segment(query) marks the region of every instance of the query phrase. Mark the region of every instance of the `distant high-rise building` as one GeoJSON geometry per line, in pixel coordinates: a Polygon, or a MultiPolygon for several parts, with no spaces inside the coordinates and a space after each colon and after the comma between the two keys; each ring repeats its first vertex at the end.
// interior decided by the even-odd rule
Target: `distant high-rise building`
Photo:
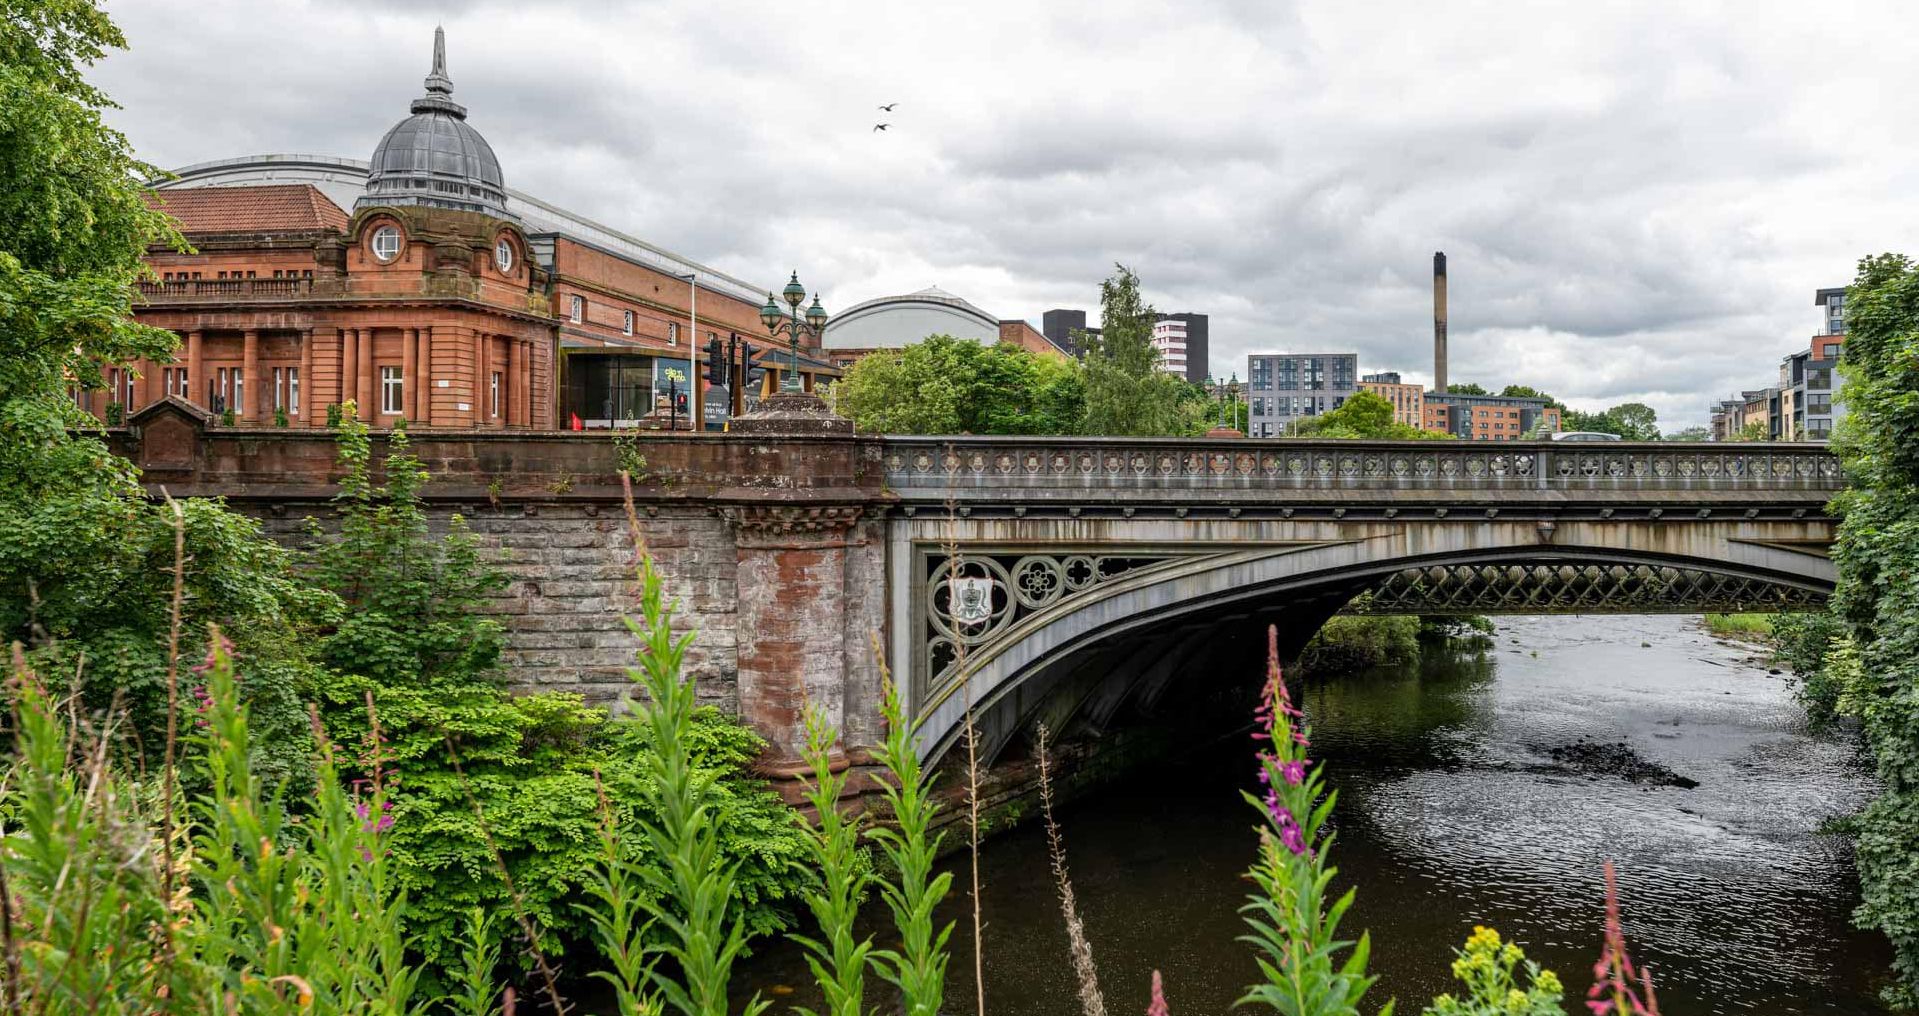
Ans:
{"type": "Polygon", "coordinates": [[[1209,375],[1209,317],[1204,314],[1183,312],[1159,315],[1154,331],[1154,344],[1161,354],[1163,367],[1167,372],[1178,374],[1193,383],[1202,383],[1209,375]]]}
{"type": "Polygon", "coordinates": [[[1248,359],[1249,437],[1282,437],[1295,420],[1320,415],[1338,407],[1358,390],[1357,353],[1252,354],[1248,359]]]}
{"type": "Polygon", "coordinates": [[[1714,440],[1729,440],[1747,436],[1775,440],[1829,440],[1835,425],[1845,416],[1844,404],[1836,399],[1843,381],[1836,367],[1845,341],[1845,288],[1824,288],[1815,292],[1815,304],[1820,310],[1819,329],[1806,348],[1786,356],[1779,365],[1776,386],[1742,391],[1738,397],[1717,402],[1710,409],[1710,427],[1714,440]],[[1758,433],[1746,433],[1755,424],[1763,424],[1758,433]]]}
{"type": "Polygon", "coordinates": [[[1054,309],[1043,312],[1041,330],[1045,337],[1061,348],[1076,356],[1082,355],[1087,351],[1075,338],[1076,331],[1095,338],[1100,334],[1100,328],[1087,328],[1087,316],[1085,311],[1064,309],[1054,309]]]}

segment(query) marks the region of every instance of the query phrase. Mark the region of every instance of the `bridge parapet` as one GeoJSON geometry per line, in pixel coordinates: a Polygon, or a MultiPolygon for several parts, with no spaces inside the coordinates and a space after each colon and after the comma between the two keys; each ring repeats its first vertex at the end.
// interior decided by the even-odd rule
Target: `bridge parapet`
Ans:
{"type": "Polygon", "coordinates": [[[887,487],[908,503],[1060,500],[1245,500],[1248,494],[1279,493],[1309,498],[1359,493],[1393,499],[1484,494],[1615,497],[1623,494],[1732,495],[1793,493],[1817,501],[1845,486],[1840,462],[1823,444],[1523,442],[1503,443],[1199,439],[1008,437],[886,437],[883,461],[887,487]]]}

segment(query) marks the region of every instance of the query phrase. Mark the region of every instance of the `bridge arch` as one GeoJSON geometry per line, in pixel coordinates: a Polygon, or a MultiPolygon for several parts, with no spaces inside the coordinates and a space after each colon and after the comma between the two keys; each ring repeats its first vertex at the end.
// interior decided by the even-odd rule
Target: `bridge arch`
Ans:
{"type": "MultiPolygon", "coordinates": [[[[1777,593],[1779,602],[1802,604],[1826,598],[1837,576],[1820,540],[1764,524],[1738,523],[1652,528],[1598,520],[1543,523],[1531,518],[1461,526],[1371,525],[1317,539],[1131,557],[1117,574],[1089,582],[1034,609],[1010,609],[1024,595],[1006,592],[1007,617],[988,617],[986,637],[969,640],[963,661],[951,657],[951,642],[964,633],[939,585],[949,565],[937,563],[929,579],[927,643],[916,661],[916,712],[922,718],[922,749],[935,761],[960,739],[969,700],[991,757],[1034,717],[1046,717],[1054,729],[1077,713],[1108,716],[1130,697],[1156,697],[1210,650],[1198,631],[1231,621],[1276,620],[1291,636],[1293,652],[1352,596],[1413,570],[1441,566],[1557,565],[1712,575],[1777,593]],[[1173,633],[1170,648],[1146,654],[1109,648],[1153,631],[1173,633]]],[[[989,552],[974,547],[958,553],[959,570],[990,580],[992,570],[966,562],[987,560],[989,552]]],[[[1090,554],[1052,558],[1099,561],[1090,554]]],[[[1006,585],[1019,580],[1000,567],[1006,585]]]]}

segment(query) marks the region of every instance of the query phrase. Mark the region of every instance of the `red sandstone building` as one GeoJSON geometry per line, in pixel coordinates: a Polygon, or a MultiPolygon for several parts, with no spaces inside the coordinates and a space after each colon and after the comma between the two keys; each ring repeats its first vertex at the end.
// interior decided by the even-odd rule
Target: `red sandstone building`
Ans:
{"type": "MultiPolygon", "coordinates": [[[[189,254],[156,247],[136,318],[181,336],[176,360],[112,371],[107,393],[81,393],[83,407],[106,419],[172,394],[251,425],[322,426],[347,401],[373,426],[536,429],[646,425],[687,418],[708,343],[738,335],[762,347],[773,346],[759,317],[763,289],[507,188],[493,151],[452,98],[441,35],[436,31],[434,58],[425,93],[377,145],[369,162],[310,156],[267,156],[187,167],[155,193],[195,249],[189,254]]],[[[798,364],[806,387],[838,371],[818,357],[815,336],[798,364]]],[[[784,348],[742,401],[749,405],[778,382],[784,348]]],[[[720,426],[729,400],[708,395],[708,427],[720,426]]]]}

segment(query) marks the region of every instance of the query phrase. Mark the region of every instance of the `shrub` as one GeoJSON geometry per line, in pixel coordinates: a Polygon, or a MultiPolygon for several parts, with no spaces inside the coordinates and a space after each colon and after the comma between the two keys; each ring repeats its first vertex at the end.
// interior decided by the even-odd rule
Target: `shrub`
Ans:
{"type": "Polygon", "coordinates": [[[1463,948],[1457,951],[1451,970],[1453,977],[1465,985],[1464,996],[1444,994],[1423,1010],[1423,1016],[1563,1016],[1563,986],[1556,975],[1528,959],[1516,943],[1504,943],[1496,930],[1477,926],[1463,948]]]}
{"type": "Polygon", "coordinates": [[[1298,669],[1305,673],[1339,672],[1410,661],[1418,658],[1421,620],[1413,616],[1339,615],[1327,621],[1302,652],[1298,669]]]}

